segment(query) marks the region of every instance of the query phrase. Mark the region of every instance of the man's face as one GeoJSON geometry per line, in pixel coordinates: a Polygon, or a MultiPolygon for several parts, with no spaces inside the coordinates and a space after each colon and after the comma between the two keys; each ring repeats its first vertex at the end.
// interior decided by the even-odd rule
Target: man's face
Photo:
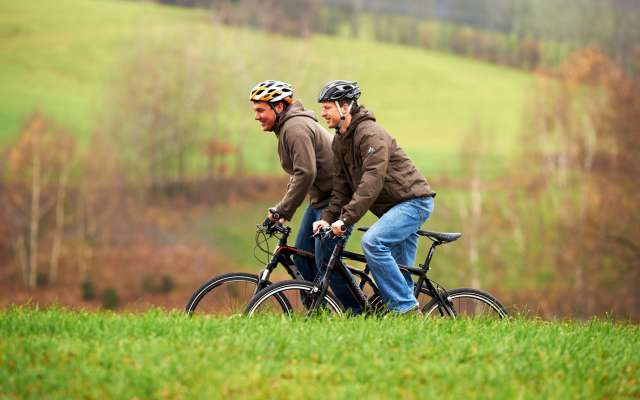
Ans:
{"type": "MultiPolygon", "coordinates": [[[[276,114],[269,104],[265,102],[253,102],[252,104],[254,112],[254,119],[260,122],[262,130],[266,132],[272,130],[274,126],[276,118],[276,114]]],[[[278,104],[276,107],[276,109],[282,105],[278,104]]]]}
{"type": "Polygon", "coordinates": [[[322,108],[321,117],[326,121],[328,128],[335,128],[338,126],[340,119],[340,115],[337,107],[335,102],[324,102],[320,104],[322,108]]]}

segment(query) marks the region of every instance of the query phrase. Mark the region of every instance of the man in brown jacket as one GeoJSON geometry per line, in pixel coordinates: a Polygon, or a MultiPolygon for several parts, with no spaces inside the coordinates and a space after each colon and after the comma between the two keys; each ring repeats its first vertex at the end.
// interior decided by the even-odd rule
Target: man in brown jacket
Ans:
{"type": "MultiPolygon", "coordinates": [[[[374,115],[356,102],[361,94],[357,82],[345,81],[332,81],[322,89],[318,100],[322,105],[322,115],[329,127],[337,130],[332,146],[334,157],[334,172],[333,189],[330,202],[319,220],[314,223],[313,230],[331,224],[335,235],[342,235],[343,226],[352,226],[369,210],[380,219],[363,235],[362,246],[367,263],[380,290],[381,295],[390,310],[402,314],[417,310],[418,303],[413,293],[413,283],[409,274],[402,275],[398,265],[413,266],[417,250],[418,237],[416,232],[433,211],[435,193],[422,175],[392,137],[377,123],[374,115]]],[[[316,256],[322,259],[327,258],[324,254],[316,256]]]]}
{"type": "MultiPolygon", "coordinates": [[[[332,189],[333,159],[331,148],[332,136],[319,125],[313,112],[305,109],[300,101],[293,101],[293,88],[288,83],[269,80],[257,84],[250,93],[256,120],[260,122],[264,132],[274,131],[278,141],[278,154],[283,170],[290,175],[286,193],[280,202],[268,212],[268,217],[275,222],[275,214],[283,220],[291,220],[294,214],[309,193],[310,203],[303,216],[296,240],[296,247],[311,253],[318,253],[322,242],[313,238],[313,222],[319,219],[322,212],[328,204],[332,189]]],[[[332,279],[331,287],[346,308],[358,313],[358,306],[342,279],[336,277],[332,279]]],[[[314,261],[303,257],[294,257],[294,261],[304,278],[311,281],[315,279],[318,270],[314,261]]]]}

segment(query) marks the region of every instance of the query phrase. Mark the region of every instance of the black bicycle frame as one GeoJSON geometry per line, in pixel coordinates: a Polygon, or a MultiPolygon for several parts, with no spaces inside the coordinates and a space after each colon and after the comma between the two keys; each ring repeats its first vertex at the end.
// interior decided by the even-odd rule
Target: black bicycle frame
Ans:
{"type": "Polygon", "coordinates": [[[258,276],[258,281],[256,289],[256,293],[260,290],[269,285],[269,276],[279,263],[283,265],[292,278],[300,280],[304,280],[304,278],[299,270],[291,258],[294,255],[310,258],[314,258],[314,254],[294,247],[288,246],[287,241],[291,231],[291,227],[284,227],[278,230],[282,234],[270,260],[258,276]]]}
{"type": "MultiPolygon", "coordinates": [[[[282,264],[292,278],[300,281],[305,279],[291,258],[295,255],[308,258],[315,259],[314,253],[303,250],[287,245],[288,238],[291,232],[291,227],[282,227],[277,230],[282,234],[270,260],[258,276],[258,281],[255,293],[269,285],[269,277],[278,264],[282,264]]],[[[368,267],[363,270],[343,265],[352,274],[356,275],[360,280],[360,288],[362,289],[368,283],[373,286],[373,282],[368,274],[368,267]]],[[[347,251],[342,251],[342,257],[356,261],[366,262],[364,255],[347,251]]],[[[347,274],[350,278],[346,281],[353,281],[352,277],[347,274]]]]}
{"type": "MultiPolygon", "coordinates": [[[[329,276],[333,271],[345,280],[351,293],[365,312],[371,309],[371,305],[367,297],[363,291],[364,283],[358,286],[353,279],[349,272],[354,272],[354,269],[347,266],[342,262],[341,257],[345,257],[362,262],[366,262],[365,256],[359,254],[344,250],[345,238],[339,238],[335,246],[324,274],[317,287],[318,298],[317,296],[312,305],[311,310],[315,310],[326,294],[329,284],[329,276]]],[[[443,243],[434,241],[431,246],[425,260],[424,264],[420,264],[418,268],[400,265],[400,269],[418,277],[414,290],[414,295],[417,298],[423,285],[426,287],[428,295],[436,299],[441,306],[445,309],[448,314],[454,317],[454,313],[450,303],[446,297],[443,297],[441,292],[437,290],[427,275],[432,258],[436,247],[443,243]]],[[[375,291],[377,291],[377,287],[367,275],[369,268],[365,267],[364,271],[356,270],[366,276],[367,281],[371,284],[375,291]]]]}

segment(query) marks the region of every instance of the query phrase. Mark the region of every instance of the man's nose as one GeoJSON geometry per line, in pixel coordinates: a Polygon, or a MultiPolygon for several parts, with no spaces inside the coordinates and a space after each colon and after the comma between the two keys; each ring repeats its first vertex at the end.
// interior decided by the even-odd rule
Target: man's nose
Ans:
{"type": "Polygon", "coordinates": [[[254,115],[254,120],[259,120],[260,118],[258,113],[256,112],[254,115]]]}

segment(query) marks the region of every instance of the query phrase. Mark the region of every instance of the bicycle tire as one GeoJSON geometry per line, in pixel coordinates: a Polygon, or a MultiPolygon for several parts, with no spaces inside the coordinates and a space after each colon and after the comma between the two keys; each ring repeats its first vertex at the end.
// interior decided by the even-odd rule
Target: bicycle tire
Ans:
{"type": "MultiPolygon", "coordinates": [[[[452,307],[457,317],[468,317],[497,318],[501,319],[509,317],[505,308],[499,301],[489,294],[480,290],[469,288],[458,288],[446,291],[446,296],[452,304],[452,307]]],[[[422,312],[426,318],[450,317],[439,305],[437,299],[434,298],[422,308],[422,312]]]]}
{"type": "Polygon", "coordinates": [[[185,308],[186,313],[190,316],[195,313],[200,314],[229,315],[241,313],[249,301],[254,295],[259,279],[256,274],[244,273],[236,273],[238,272],[219,275],[211,279],[205,283],[193,293],[185,308]],[[233,292],[233,284],[245,283],[247,289],[243,290],[241,294],[236,296],[233,292]],[[235,296],[235,302],[227,298],[235,296]],[[206,298],[211,300],[202,301],[206,298]]]}
{"type": "MultiPolygon", "coordinates": [[[[308,306],[304,300],[305,296],[312,296],[315,285],[313,282],[301,280],[288,280],[276,283],[266,287],[257,293],[246,306],[244,313],[247,316],[252,316],[258,313],[263,314],[285,314],[291,316],[298,314],[301,315],[308,315],[308,306]],[[278,309],[278,307],[271,307],[274,299],[276,303],[282,302],[283,299],[286,300],[287,308],[278,309]]],[[[323,303],[328,311],[337,315],[342,315],[344,311],[341,304],[331,292],[327,291],[323,299],[323,303]]]]}

